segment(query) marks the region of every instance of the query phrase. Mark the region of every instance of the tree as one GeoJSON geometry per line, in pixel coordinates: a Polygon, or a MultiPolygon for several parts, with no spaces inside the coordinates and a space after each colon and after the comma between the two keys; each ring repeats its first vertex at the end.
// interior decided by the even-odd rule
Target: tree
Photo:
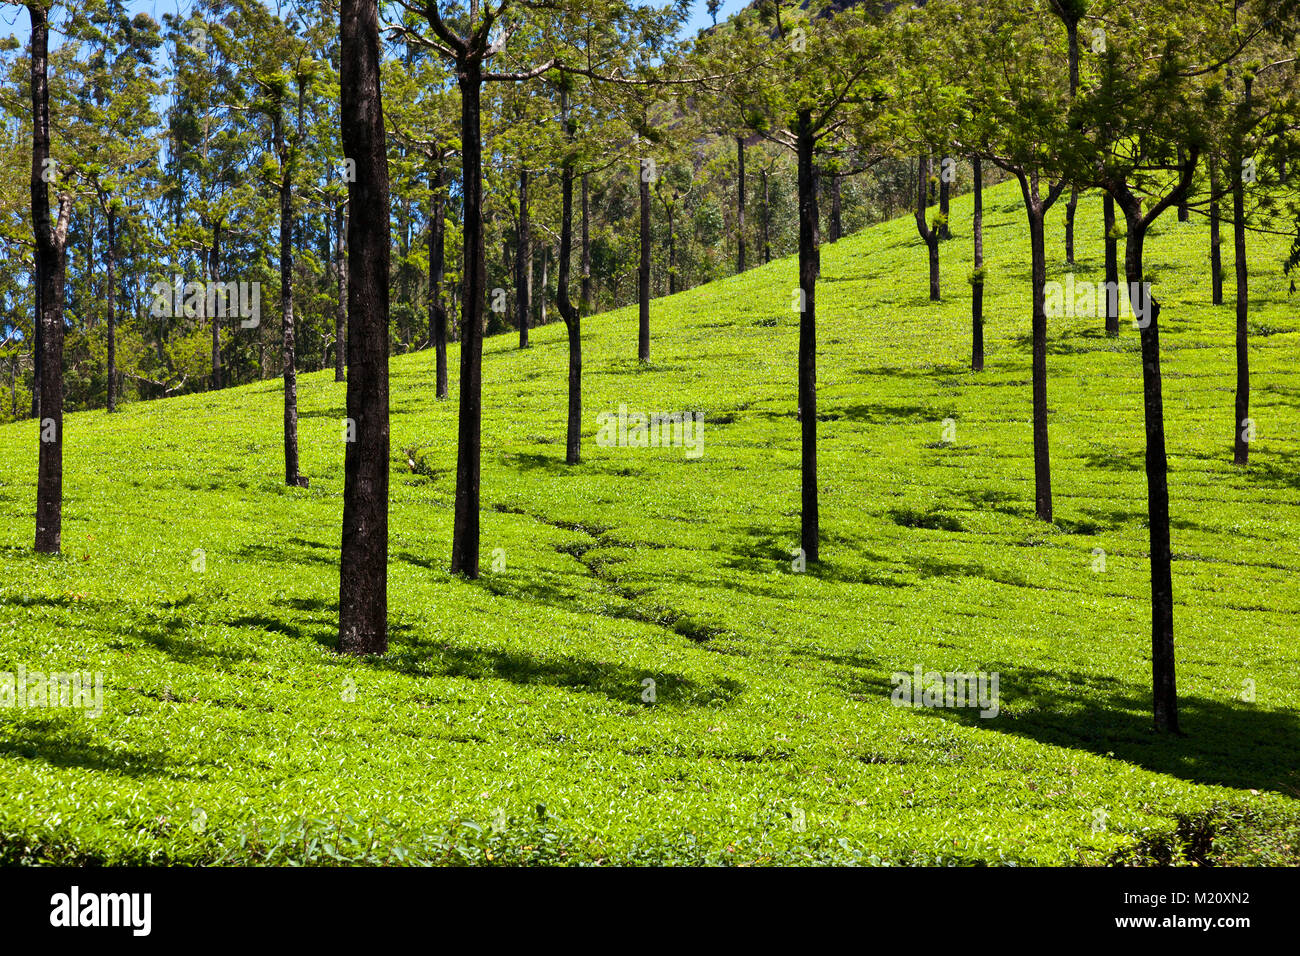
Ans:
{"type": "Polygon", "coordinates": [[[827,6],[814,2],[807,11],[785,10],[771,2],[739,15],[722,28],[700,38],[698,45],[706,72],[727,77],[718,91],[756,133],[796,153],[798,170],[799,224],[799,286],[794,298],[800,313],[798,376],[798,406],[801,429],[801,550],[807,563],[820,560],[819,492],[817,483],[816,286],[820,271],[820,231],[816,183],[817,155],[850,131],[864,139],[872,138],[888,92],[883,79],[890,65],[887,16],[890,5],[865,2],[829,15],[827,6]]]}
{"type": "Polygon", "coordinates": [[[981,105],[971,115],[969,134],[976,151],[1015,177],[1020,186],[1029,229],[1031,261],[1031,329],[1035,513],[1040,520],[1050,522],[1053,518],[1047,399],[1047,349],[1045,217],[1067,186],[1053,162],[1069,137],[1068,108],[1071,95],[1055,67],[1059,57],[1050,14],[1039,5],[1027,10],[1023,4],[992,2],[969,12],[962,26],[970,44],[965,55],[974,66],[970,72],[970,100],[981,105]]]}
{"type": "Polygon", "coordinates": [[[49,7],[39,2],[27,3],[31,23],[30,60],[32,123],[31,204],[40,299],[39,327],[42,333],[38,359],[40,365],[39,444],[35,551],[56,554],[60,552],[63,490],[63,400],[64,284],[66,264],[66,243],[73,198],[70,191],[60,190],[57,216],[51,220],[48,183],[57,177],[58,162],[50,157],[50,124],[48,70],[49,7]]]}
{"type": "Polygon", "coordinates": [[[354,654],[379,654],[387,650],[388,495],[390,440],[388,371],[389,279],[390,252],[388,167],[380,79],[380,50],[377,0],[340,0],[340,66],[342,141],[345,158],[355,163],[355,174],[349,181],[348,264],[348,369],[345,468],[340,577],[339,628],[341,651],[354,654]]]}
{"type": "Polygon", "coordinates": [[[1209,142],[1213,116],[1222,93],[1218,71],[1246,55],[1262,31],[1239,29],[1233,9],[1192,8],[1175,0],[1112,0],[1100,6],[1099,14],[1107,24],[1106,49],[1094,86],[1081,92],[1076,111],[1075,136],[1059,156],[1077,185],[1102,187],[1113,196],[1126,221],[1125,273],[1141,338],[1152,616],[1151,630],[1154,725],[1158,732],[1179,733],[1175,664],[1170,504],[1159,332],[1162,307],[1146,274],[1145,241],[1158,217],[1188,196],[1198,163],[1209,142]]]}

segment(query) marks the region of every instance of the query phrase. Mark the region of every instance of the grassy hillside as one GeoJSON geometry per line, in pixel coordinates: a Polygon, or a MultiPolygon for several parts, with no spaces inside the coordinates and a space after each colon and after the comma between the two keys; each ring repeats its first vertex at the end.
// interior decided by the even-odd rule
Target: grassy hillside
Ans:
{"type": "MultiPolygon", "coordinates": [[[[1232,467],[1232,307],[1209,307],[1207,226],[1166,217],[1148,247],[1162,318],[1174,529],[1176,625],[1185,740],[1152,734],[1140,353],[1131,322],[1109,341],[1098,317],[1052,320],[1049,390],[1056,524],[1034,520],[1029,387],[1028,240],[1014,185],[988,194],[988,371],[969,372],[970,197],[953,203],[954,239],[943,246],[944,303],[927,302],[924,251],[908,218],[826,246],[819,295],[823,565],[798,575],[799,435],[796,417],[796,264],[791,259],[653,303],[653,364],[637,364],[634,309],[587,320],[584,464],[563,465],[565,328],[545,326],[523,353],[506,336],[488,341],[484,360],[483,579],[471,583],[449,576],[457,403],[435,400],[431,353],[394,360],[390,654],[362,662],[335,655],[344,388],[327,373],[301,377],[303,490],[282,487],[279,382],[71,416],[67,424],[63,558],[32,554],[36,424],[0,426],[0,669],[103,670],[106,713],[97,719],[63,710],[0,711],[0,860],[201,861],[349,860],[1099,863],[1114,859],[1296,861],[1300,841],[1300,553],[1298,321],[1272,254],[1260,250],[1253,286],[1252,355],[1258,435],[1247,472],[1232,467]],[[623,403],[633,410],[705,412],[704,451],[597,447],[596,416],[623,403]],[[923,670],[1000,673],[1001,713],[893,707],[890,674],[923,670]]],[[[1081,203],[1079,279],[1102,279],[1099,200],[1081,203]]],[[[1062,254],[1061,208],[1052,215],[1048,251],[1062,254]]]]}

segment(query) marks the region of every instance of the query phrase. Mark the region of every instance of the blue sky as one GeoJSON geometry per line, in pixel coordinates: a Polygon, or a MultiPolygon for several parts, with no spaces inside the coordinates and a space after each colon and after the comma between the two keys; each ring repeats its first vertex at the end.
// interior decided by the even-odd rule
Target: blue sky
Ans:
{"type": "MultiPolygon", "coordinates": [[[[16,36],[25,44],[28,34],[28,14],[23,6],[6,4],[0,7],[0,36],[16,36]]],[[[160,21],[163,13],[175,13],[179,10],[188,10],[191,5],[190,0],[130,0],[128,6],[133,11],[150,13],[155,20],[160,21]]],[[[710,23],[705,0],[696,0],[692,3],[691,14],[686,31],[686,35],[692,35],[700,28],[710,23]]],[[[720,20],[742,9],[750,0],[724,0],[719,15],[720,20]]]]}

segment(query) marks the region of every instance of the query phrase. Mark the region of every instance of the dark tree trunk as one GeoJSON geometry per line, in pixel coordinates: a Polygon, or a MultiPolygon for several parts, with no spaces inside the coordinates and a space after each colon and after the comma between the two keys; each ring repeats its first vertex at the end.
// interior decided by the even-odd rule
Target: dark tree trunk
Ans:
{"type": "Polygon", "coordinates": [[[346,200],[338,200],[335,209],[336,239],[336,274],[338,293],[338,300],[336,312],[335,349],[335,382],[342,382],[346,381],[346,346],[347,338],[349,281],[348,276],[347,233],[349,226],[346,200]]]}
{"type": "Polygon", "coordinates": [[[1032,375],[1034,458],[1036,515],[1041,521],[1052,522],[1052,499],[1048,426],[1046,346],[1047,326],[1045,309],[1046,262],[1043,214],[1038,212],[1030,214],[1030,229],[1034,303],[1032,323],[1032,375]]]}
{"type": "Polygon", "coordinates": [[[974,271],[972,279],[972,371],[982,371],[984,367],[983,310],[984,277],[982,174],[981,158],[975,155],[972,159],[974,190],[973,238],[974,250],[974,271]]]}
{"type": "Polygon", "coordinates": [[[798,115],[797,144],[798,153],[799,233],[799,271],[802,312],[800,322],[799,345],[798,393],[802,451],[801,458],[801,548],[806,562],[819,561],[819,502],[817,480],[816,324],[815,299],[816,282],[820,272],[819,247],[819,216],[814,159],[815,140],[810,111],[802,109],[798,115]]]}
{"type": "Polygon", "coordinates": [[[582,208],[581,241],[581,312],[583,316],[592,314],[593,306],[591,276],[591,255],[589,231],[589,174],[584,172],[581,177],[581,204],[582,208]]]}
{"type": "Polygon", "coordinates": [[[744,142],[742,137],[736,137],[738,168],[738,184],[737,229],[738,254],[737,273],[743,273],[746,269],[745,209],[746,199],[745,157],[744,142]]]}
{"type": "Polygon", "coordinates": [[[531,310],[531,279],[530,256],[531,243],[528,213],[528,193],[529,175],[527,169],[521,169],[519,175],[519,217],[517,227],[515,258],[516,288],[516,313],[519,335],[519,348],[529,347],[529,326],[531,310]]]}
{"type": "Polygon", "coordinates": [[[486,261],[483,236],[480,107],[482,69],[480,60],[470,58],[458,64],[458,79],[462,100],[461,122],[463,169],[464,241],[463,247],[464,299],[462,317],[457,473],[451,571],[473,579],[479,575],[481,420],[481,372],[483,337],[483,312],[486,289],[486,261]]]}
{"type": "Polygon", "coordinates": [[[46,173],[49,154],[48,28],[47,10],[38,4],[28,5],[31,21],[30,85],[32,108],[33,143],[30,188],[40,306],[36,322],[40,340],[36,366],[39,371],[39,442],[35,550],[41,553],[59,554],[61,547],[63,448],[63,345],[64,341],[63,298],[66,236],[72,197],[61,194],[57,223],[51,221],[46,173]]]}
{"type": "Polygon", "coordinates": [[[940,301],[939,244],[939,238],[936,230],[932,229],[927,220],[928,198],[931,164],[929,157],[923,155],[918,158],[918,183],[916,221],[920,236],[927,246],[929,258],[929,296],[931,301],[940,301]]]}
{"type": "Polygon", "coordinates": [[[641,362],[648,362],[650,358],[650,271],[651,255],[650,205],[649,182],[643,165],[640,177],[640,251],[638,277],[639,333],[638,340],[638,357],[641,362]]]}
{"type": "Polygon", "coordinates": [[[342,145],[345,155],[356,161],[356,179],[349,184],[349,217],[347,243],[349,259],[347,361],[347,416],[355,430],[354,441],[345,443],[345,476],[340,577],[340,651],[357,654],[378,654],[386,652],[389,448],[388,328],[389,324],[389,181],[380,85],[380,46],[377,0],[340,0],[342,145]]]}
{"type": "Polygon", "coordinates": [[[44,284],[41,277],[41,257],[38,249],[34,256],[33,279],[34,291],[33,350],[33,387],[31,401],[31,417],[39,418],[41,386],[41,375],[44,338],[43,329],[43,309],[42,292],[44,284]]]}
{"type": "MultiPolygon", "coordinates": [[[[573,179],[572,158],[566,154],[561,167],[561,225],[557,283],[557,307],[567,328],[569,348],[568,381],[568,410],[566,436],[566,464],[579,464],[581,452],[581,414],[582,408],[581,385],[582,358],[581,341],[581,312],[574,308],[570,296],[570,281],[572,250],[572,208],[573,179]]],[[[567,94],[561,93],[561,107],[570,140],[575,132],[570,115],[567,94]]],[[[587,173],[582,176],[585,220],[587,173]]]]}
{"type": "Polygon", "coordinates": [[[107,410],[110,414],[117,410],[116,314],[116,231],[115,214],[111,208],[107,212],[107,244],[106,255],[107,277],[106,307],[107,313],[107,410]]]}
{"type": "MultiPolygon", "coordinates": [[[[1189,210],[1188,195],[1184,194],[1183,198],[1177,203],[1177,218],[1179,222],[1185,222],[1189,221],[1189,210]]],[[[1178,163],[1181,168],[1185,161],[1184,151],[1180,146],[1177,151],[1178,163]]]]}
{"type": "Polygon", "coordinates": [[[1144,405],[1146,444],[1145,464],[1148,489],[1148,515],[1151,573],[1154,722],[1157,730],[1177,733],[1179,729],[1175,671],[1170,526],[1158,321],[1160,310],[1159,302],[1145,290],[1143,252],[1146,228],[1141,219],[1139,204],[1133,203],[1125,209],[1128,236],[1126,247],[1126,277],[1131,289],[1142,290],[1134,307],[1140,329],[1143,364],[1144,405]]]}
{"type": "Polygon", "coordinates": [[[1211,156],[1209,163],[1210,187],[1210,252],[1212,295],[1212,305],[1223,305],[1223,289],[1224,285],[1221,248],[1221,211],[1219,161],[1217,156],[1211,156]]]}
{"type": "Polygon", "coordinates": [[[1032,297],[1032,373],[1033,429],[1036,515],[1041,521],[1051,522],[1053,516],[1048,421],[1047,382],[1047,321],[1045,307],[1046,267],[1045,234],[1044,222],[1048,211],[1061,191],[1057,185],[1046,199],[1040,195],[1037,175],[1018,172],[1029,226],[1031,247],[1032,297]]]}
{"type": "Polygon", "coordinates": [[[760,171],[762,184],[763,202],[763,235],[764,263],[770,263],[771,259],[770,230],[770,203],[768,187],[768,176],[766,168],[760,171]]]}
{"type": "Polygon", "coordinates": [[[535,297],[537,308],[537,322],[541,325],[547,324],[548,320],[547,299],[548,293],[550,245],[543,245],[541,252],[541,257],[539,284],[540,291],[535,297]]]}
{"type": "Polygon", "coordinates": [[[284,433],[285,479],[287,485],[305,487],[308,482],[300,475],[298,444],[298,420],[295,337],[292,287],[294,214],[292,192],[294,157],[286,143],[282,117],[278,112],[274,124],[276,148],[281,164],[281,181],[279,187],[280,213],[280,268],[282,331],[282,372],[284,384],[284,433]]]}
{"type": "MultiPolygon", "coordinates": [[[[212,390],[219,390],[222,386],[222,359],[220,334],[221,304],[213,300],[211,361],[212,369],[212,390]]],[[[209,262],[208,266],[209,280],[214,283],[220,282],[220,222],[213,225],[212,245],[209,251],[209,262]]]]}
{"type": "Polygon", "coordinates": [[[1234,452],[1234,464],[1242,466],[1248,465],[1249,443],[1246,439],[1246,430],[1248,426],[1250,395],[1249,342],[1248,335],[1249,295],[1243,175],[1234,171],[1233,182],[1233,230],[1236,280],[1236,327],[1235,334],[1236,370],[1234,452]]]}
{"type": "Polygon", "coordinates": [[[1106,300],[1105,309],[1105,334],[1110,337],[1117,337],[1119,333],[1119,305],[1120,301],[1118,255],[1118,240],[1115,234],[1116,223],[1115,202],[1110,194],[1106,193],[1104,197],[1105,261],[1106,300]]]}
{"type": "Polygon", "coordinates": [[[439,159],[432,187],[432,205],[430,213],[429,248],[429,280],[430,338],[435,350],[436,374],[436,398],[446,399],[448,395],[447,330],[447,313],[443,289],[445,274],[445,219],[444,210],[446,199],[447,173],[444,163],[439,159]]]}
{"type": "MultiPolygon", "coordinates": [[[[669,204],[666,208],[668,235],[668,252],[669,266],[668,271],[669,293],[674,294],[678,291],[677,276],[677,268],[675,250],[675,239],[674,218],[672,208],[669,204]]],[[[743,270],[743,262],[741,272],[743,270]]]]}

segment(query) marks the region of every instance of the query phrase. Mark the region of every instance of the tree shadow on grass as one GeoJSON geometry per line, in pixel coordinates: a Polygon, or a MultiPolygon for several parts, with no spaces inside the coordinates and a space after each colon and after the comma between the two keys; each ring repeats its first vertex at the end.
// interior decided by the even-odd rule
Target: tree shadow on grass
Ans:
{"type": "Polygon", "coordinates": [[[646,687],[643,683],[648,677],[655,682],[655,706],[682,707],[720,706],[733,703],[745,689],[743,684],[728,677],[699,682],[679,673],[569,656],[551,657],[503,648],[475,648],[450,645],[417,644],[394,647],[386,656],[372,660],[372,666],[416,677],[448,677],[474,680],[495,679],[522,685],[548,686],[585,693],[601,694],[615,701],[641,705],[646,687]]]}
{"type": "Polygon", "coordinates": [[[177,780],[192,780],[195,774],[171,767],[172,762],[163,751],[127,750],[106,746],[96,741],[88,728],[76,722],[86,718],[80,716],[66,719],[44,716],[9,724],[0,740],[0,756],[39,760],[52,767],[103,771],[131,778],[165,777],[177,780]]]}
{"type": "MultiPolygon", "coordinates": [[[[1150,690],[1111,677],[1074,671],[1051,671],[1032,667],[999,668],[1001,708],[997,717],[984,719],[975,708],[921,708],[918,713],[987,730],[1019,736],[1054,746],[1089,751],[1194,783],[1244,789],[1272,790],[1293,797],[1300,797],[1300,714],[1289,710],[1269,709],[1258,703],[1184,695],[1179,697],[1180,726],[1186,736],[1173,737],[1156,733],[1152,726],[1150,690]]],[[[856,684],[888,699],[894,688],[887,675],[861,675],[856,684]]]]}

